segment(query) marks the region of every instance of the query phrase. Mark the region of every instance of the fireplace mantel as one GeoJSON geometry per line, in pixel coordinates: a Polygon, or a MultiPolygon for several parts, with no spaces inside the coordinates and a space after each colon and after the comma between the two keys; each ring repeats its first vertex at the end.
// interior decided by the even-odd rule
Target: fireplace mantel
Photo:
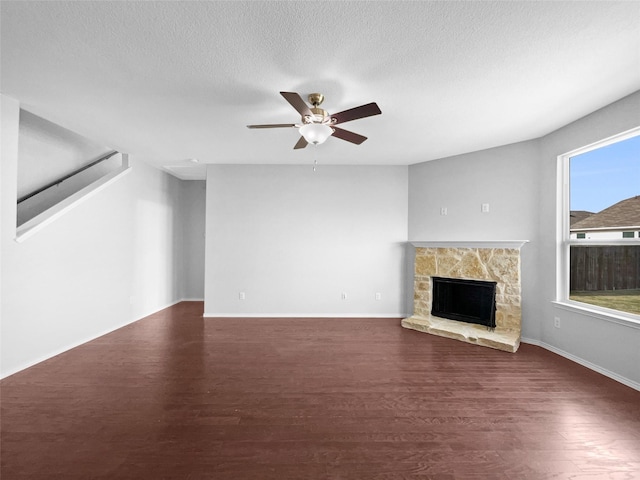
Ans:
{"type": "Polygon", "coordinates": [[[497,248],[520,249],[525,244],[529,242],[529,240],[493,240],[471,241],[448,241],[442,240],[434,241],[416,241],[410,242],[414,247],[425,248],[497,248]]]}

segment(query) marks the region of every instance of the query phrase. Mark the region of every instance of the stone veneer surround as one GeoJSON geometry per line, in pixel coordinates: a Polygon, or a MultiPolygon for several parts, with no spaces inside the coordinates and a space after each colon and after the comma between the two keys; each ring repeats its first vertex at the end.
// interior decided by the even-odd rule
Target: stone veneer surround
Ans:
{"type": "Polygon", "coordinates": [[[450,338],[511,352],[515,352],[519,347],[521,332],[521,291],[520,268],[520,248],[527,241],[499,241],[495,242],[426,242],[412,243],[416,247],[414,270],[414,312],[412,316],[401,321],[403,327],[450,338]],[[431,316],[432,289],[431,276],[477,280],[496,281],[496,329],[490,330],[484,326],[431,316]]]}

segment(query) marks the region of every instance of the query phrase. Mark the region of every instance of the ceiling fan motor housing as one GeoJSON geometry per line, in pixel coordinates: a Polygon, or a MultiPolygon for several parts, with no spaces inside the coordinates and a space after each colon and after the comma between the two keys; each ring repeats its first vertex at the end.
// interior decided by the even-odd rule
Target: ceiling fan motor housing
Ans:
{"type": "Polygon", "coordinates": [[[320,93],[310,93],[308,97],[309,103],[315,107],[317,107],[322,104],[322,103],[324,99],[324,95],[320,93]]]}
{"type": "Polygon", "coordinates": [[[331,122],[331,118],[327,111],[318,107],[312,107],[309,109],[313,115],[311,116],[302,116],[303,123],[322,123],[326,124],[331,122]]]}

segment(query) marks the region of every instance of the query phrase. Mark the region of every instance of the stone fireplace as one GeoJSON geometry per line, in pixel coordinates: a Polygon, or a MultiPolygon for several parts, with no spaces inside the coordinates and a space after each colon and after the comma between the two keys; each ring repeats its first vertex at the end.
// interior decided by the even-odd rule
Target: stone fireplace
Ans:
{"type": "Polygon", "coordinates": [[[496,241],[494,242],[415,242],[414,287],[414,312],[412,316],[403,320],[401,325],[406,328],[511,352],[515,352],[519,347],[521,332],[521,303],[520,250],[525,241],[496,241]],[[443,277],[496,282],[495,305],[495,329],[490,329],[485,326],[432,316],[432,277],[443,277]]]}

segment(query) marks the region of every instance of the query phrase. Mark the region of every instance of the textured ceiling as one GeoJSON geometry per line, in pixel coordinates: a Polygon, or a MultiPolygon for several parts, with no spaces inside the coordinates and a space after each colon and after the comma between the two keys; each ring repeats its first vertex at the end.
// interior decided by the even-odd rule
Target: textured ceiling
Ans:
{"type": "Polygon", "coordinates": [[[19,100],[25,109],[99,142],[172,170],[184,178],[200,177],[205,168],[188,160],[196,157],[201,163],[334,164],[405,165],[538,137],[640,89],[640,2],[600,2],[322,2],[318,1],[252,2],[21,2],[1,1],[1,92],[19,100]],[[299,122],[296,111],[278,94],[281,90],[325,94],[324,108],[332,113],[375,100],[384,114],[342,125],[370,138],[359,147],[332,137],[322,146],[293,151],[299,134],[293,129],[248,130],[246,124],[299,122]]]}

